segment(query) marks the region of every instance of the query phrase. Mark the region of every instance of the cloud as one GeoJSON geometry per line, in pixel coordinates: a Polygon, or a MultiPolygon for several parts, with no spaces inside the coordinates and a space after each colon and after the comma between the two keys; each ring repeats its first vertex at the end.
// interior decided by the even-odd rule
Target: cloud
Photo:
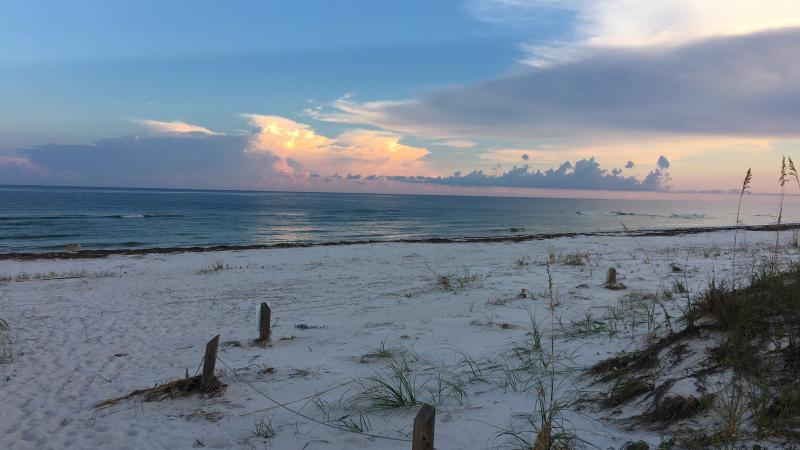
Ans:
{"type": "Polygon", "coordinates": [[[31,171],[38,171],[44,170],[32,162],[27,158],[22,157],[6,156],[0,156],[0,166],[9,167],[13,167],[31,171]]]}
{"type": "Polygon", "coordinates": [[[670,167],[670,163],[666,157],[662,155],[663,156],[659,156],[657,163],[657,167],[660,169],[667,169],[670,167]]]}
{"type": "Polygon", "coordinates": [[[448,140],[440,143],[440,145],[443,145],[456,148],[471,148],[477,145],[475,142],[464,140],[448,140]]]}
{"type": "Polygon", "coordinates": [[[422,159],[429,151],[424,148],[405,145],[400,143],[400,136],[396,134],[382,131],[368,130],[351,130],[336,136],[337,146],[332,149],[332,163],[336,166],[342,165],[347,171],[393,175],[413,174],[422,175],[435,174],[422,159]]]}
{"type": "Polygon", "coordinates": [[[18,150],[9,155],[0,155],[0,177],[4,182],[27,184],[35,183],[77,185],[236,188],[259,188],[310,189],[312,174],[320,181],[329,182],[333,179],[346,179],[339,174],[348,174],[347,180],[358,181],[362,174],[389,175],[437,175],[422,158],[429,154],[426,149],[402,144],[400,135],[384,131],[353,129],[331,138],[317,134],[310,126],[277,116],[249,114],[245,116],[255,128],[254,132],[235,135],[224,135],[196,125],[142,121],[153,132],[151,136],[108,138],[85,144],[66,145],[48,144],[18,150]]]}
{"type": "MultiPolygon", "coordinates": [[[[261,188],[291,190],[319,190],[421,192],[452,192],[488,188],[582,189],[626,191],[653,191],[669,189],[668,161],[662,155],[657,167],[643,179],[621,176],[621,169],[606,170],[592,157],[564,163],[555,169],[533,171],[527,165],[500,173],[501,163],[514,164],[532,159],[530,149],[493,149],[479,157],[492,163],[489,174],[477,170],[462,176],[460,171],[449,177],[438,176],[425,162],[426,149],[402,144],[400,135],[386,131],[355,129],[330,137],[318,134],[309,126],[283,117],[251,114],[247,116],[255,128],[252,132],[237,135],[201,134],[106,138],[87,144],[46,144],[18,150],[9,155],[0,155],[0,176],[6,183],[183,188],[261,188]]],[[[549,158],[536,153],[535,158],[540,165],[549,158]]]]}
{"type": "MultiPolygon", "coordinates": [[[[493,162],[497,162],[511,164],[516,164],[520,162],[520,160],[529,161],[532,154],[536,155],[531,149],[526,149],[504,148],[506,149],[490,149],[480,154],[479,159],[493,162]]],[[[561,161],[564,159],[553,160],[549,160],[545,158],[536,158],[541,162],[547,162],[556,163],[561,161]]]]}
{"type": "MultiPolygon", "coordinates": [[[[145,187],[203,188],[249,188],[263,186],[267,181],[274,182],[280,175],[271,168],[276,157],[268,154],[253,155],[245,153],[246,139],[239,136],[215,136],[190,139],[175,136],[106,138],[87,144],[64,145],[60,144],[48,144],[17,150],[15,158],[26,161],[14,170],[15,182],[23,184],[38,184],[145,187]],[[30,167],[40,168],[33,172],[30,167]]],[[[0,168],[10,169],[0,161],[0,168]]]]}
{"type": "Polygon", "coordinates": [[[652,170],[642,181],[632,176],[622,176],[619,168],[611,171],[601,168],[599,163],[593,158],[578,160],[573,164],[568,161],[553,169],[531,171],[527,165],[523,167],[515,167],[501,174],[487,174],[479,170],[463,175],[459,171],[448,177],[390,177],[391,180],[409,183],[426,183],[453,186],[470,187],[544,188],[549,189],[605,190],[610,191],[666,191],[671,189],[669,174],[662,169],[652,170]]]}
{"type": "Polygon", "coordinates": [[[767,0],[756,2],[749,0],[647,0],[472,0],[468,8],[477,19],[506,26],[510,24],[525,25],[548,14],[552,15],[560,13],[562,18],[567,15],[573,18],[572,29],[555,41],[537,42],[526,46],[528,53],[527,62],[537,66],[577,59],[599,47],[635,47],[651,45],[676,45],[711,37],[738,35],[785,27],[800,26],[800,3],[794,0],[767,0]]]}
{"type": "Polygon", "coordinates": [[[317,173],[328,175],[336,173],[373,173],[381,175],[430,175],[435,174],[422,159],[428,154],[427,149],[402,144],[400,135],[386,131],[355,129],[344,132],[332,139],[318,134],[308,125],[296,122],[282,117],[253,114],[244,115],[256,129],[255,133],[251,136],[248,148],[250,152],[268,152],[278,157],[274,167],[280,171],[288,174],[317,173]]]}
{"type": "Polygon", "coordinates": [[[628,160],[625,166],[626,169],[630,169],[634,167],[634,165],[633,161],[628,160]]]}
{"type": "Polygon", "coordinates": [[[712,38],[677,47],[617,48],[599,48],[586,58],[474,84],[439,89],[415,99],[397,102],[357,102],[348,97],[337,100],[324,110],[316,110],[313,114],[317,119],[335,122],[366,124],[389,130],[431,137],[450,136],[480,136],[485,138],[569,141],[640,139],[645,136],[703,136],[786,137],[800,134],[795,120],[800,114],[800,29],[785,29],[738,36],[712,38]]]}
{"type": "Polygon", "coordinates": [[[168,121],[159,121],[144,119],[137,119],[136,122],[140,124],[148,133],[156,135],[206,135],[210,136],[222,134],[201,126],[178,121],[166,122],[168,121]]]}
{"type": "MultiPolygon", "coordinates": [[[[325,190],[433,193],[439,191],[458,193],[459,189],[514,188],[575,189],[625,191],[657,191],[669,189],[669,176],[664,169],[653,170],[643,179],[621,176],[619,171],[602,169],[594,158],[564,163],[554,169],[532,171],[526,166],[495,174],[478,171],[446,177],[434,176],[412,170],[405,174],[392,175],[366,171],[381,167],[371,155],[363,156],[358,152],[371,152],[376,148],[385,149],[387,137],[381,133],[364,133],[362,129],[338,135],[336,145],[348,154],[348,159],[369,161],[366,165],[343,165],[357,170],[316,173],[290,174],[277,170],[281,157],[265,151],[245,151],[251,148],[253,135],[206,136],[194,139],[172,136],[138,138],[134,137],[106,138],[87,144],[68,145],[50,144],[17,150],[15,156],[0,156],[0,176],[6,183],[27,184],[141,187],[310,190],[325,190]]],[[[413,154],[401,158],[401,163],[416,162],[413,154]]],[[[396,167],[397,161],[380,157],[391,167],[396,167]]],[[[404,146],[390,135],[389,140],[400,149],[404,146]]]]}
{"type": "Polygon", "coordinates": [[[0,180],[2,180],[2,184],[30,184],[30,180],[35,179],[40,179],[49,175],[50,171],[43,167],[38,165],[26,157],[14,156],[0,156],[0,180]]]}

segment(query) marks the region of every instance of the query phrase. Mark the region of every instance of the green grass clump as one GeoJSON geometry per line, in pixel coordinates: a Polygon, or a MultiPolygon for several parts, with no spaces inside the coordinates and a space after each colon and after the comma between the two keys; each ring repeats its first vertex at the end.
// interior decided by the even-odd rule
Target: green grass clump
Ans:
{"type": "Polygon", "coordinates": [[[464,267],[453,272],[445,274],[436,274],[437,285],[444,290],[451,291],[457,291],[465,289],[480,282],[484,278],[481,274],[470,271],[468,267],[464,267]]]}
{"type": "Polygon", "coordinates": [[[422,403],[421,397],[424,383],[419,384],[416,379],[416,373],[409,365],[403,356],[400,360],[391,361],[384,370],[365,379],[365,389],[361,396],[368,401],[373,409],[400,409],[413,407],[422,403]]]}

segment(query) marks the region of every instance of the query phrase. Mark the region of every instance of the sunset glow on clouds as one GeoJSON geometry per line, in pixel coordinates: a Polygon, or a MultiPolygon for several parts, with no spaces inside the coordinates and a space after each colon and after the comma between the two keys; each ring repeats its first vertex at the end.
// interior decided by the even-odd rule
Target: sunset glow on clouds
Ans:
{"type": "MultiPolygon", "coordinates": [[[[104,6],[102,22],[75,7],[50,14],[19,0],[11,0],[10,15],[45,25],[26,33],[9,26],[0,30],[1,53],[0,93],[7,101],[0,108],[0,183],[116,183],[203,187],[203,180],[212,180],[215,187],[295,189],[451,192],[455,189],[515,189],[708,190],[726,191],[737,185],[748,166],[758,175],[772,173],[784,154],[800,156],[800,2],[793,0],[472,0],[437,2],[410,0],[401,5],[380,1],[348,11],[333,3],[318,2],[319,17],[302,14],[309,5],[256,5],[247,11],[220,4],[200,10],[187,5],[104,6]],[[94,33],[58,28],[68,17],[94,33]],[[125,19],[133,15],[152,32],[145,37],[125,19]],[[153,11],[181,20],[155,25],[153,11]],[[670,161],[670,168],[655,166],[662,156],[670,161]]],[[[753,190],[774,192],[774,176],[754,176],[753,190]]]]}
{"type": "Polygon", "coordinates": [[[281,172],[289,174],[320,174],[324,175],[345,174],[384,175],[430,175],[434,174],[421,159],[429,153],[426,149],[401,144],[399,135],[382,131],[357,129],[346,131],[332,139],[318,134],[308,126],[283,117],[252,114],[244,115],[257,130],[250,139],[249,151],[262,151],[271,153],[279,158],[274,167],[281,172]]]}

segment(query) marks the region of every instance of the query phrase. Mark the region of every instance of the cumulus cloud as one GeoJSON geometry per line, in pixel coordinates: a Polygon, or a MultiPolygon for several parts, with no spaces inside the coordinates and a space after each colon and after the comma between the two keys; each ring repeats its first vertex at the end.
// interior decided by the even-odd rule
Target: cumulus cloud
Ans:
{"type": "Polygon", "coordinates": [[[385,129],[433,137],[454,135],[526,139],[612,140],[619,137],[666,136],[709,136],[786,137],[800,134],[795,120],[800,114],[800,29],[785,29],[738,36],[712,38],[675,47],[599,48],[583,59],[473,84],[440,89],[412,100],[396,102],[357,102],[350,98],[339,99],[324,110],[314,110],[314,118],[336,122],[367,124],[385,129]]]}
{"type": "Polygon", "coordinates": [[[140,124],[148,133],[156,135],[208,135],[206,136],[222,135],[222,133],[216,132],[201,126],[179,121],[160,121],[144,119],[137,119],[136,122],[140,124]]]}
{"type": "Polygon", "coordinates": [[[625,166],[626,169],[630,169],[634,167],[634,165],[633,161],[628,160],[625,166]]]}
{"type": "Polygon", "coordinates": [[[529,159],[529,155],[527,153],[523,153],[521,157],[524,161],[528,161],[529,159]]]}
{"type": "Polygon", "coordinates": [[[659,156],[657,163],[657,167],[660,169],[667,169],[670,167],[670,163],[666,157],[662,155],[663,156],[659,156]]]}
{"type": "Polygon", "coordinates": [[[333,138],[317,134],[309,125],[296,122],[282,117],[253,114],[246,114],[250,122],[257,130],[250,138],[249,152],[267,152],[279,157],[274,166],[280,171],[288,174],[317,173],[377,173],[383,175],[404,175],[415,174],[430,175],[434,173],[421,158],[428,154],[427,149],[402,144],[400,135],[386,131],[355,129],[344,132],[333,138]]]}
{"type": "Polygon", "coordinates": [[[654,169],[642,180],[632,176],[622,176],[620,169],[609,170],[601,168],[599,163],[593,157],[572,163],[568,161],[563,163],[557,168],[533,171],[527,166],[515,167],[501,174],[488,174],[478,169],[463,176],[459,171],[448,177],[391,177],[392,180],[410,183],[426,183],[465,187],[495,187],[593,190],[624,191],[665,191],[671,188],[669,174],[662,169],[654,169]]]}

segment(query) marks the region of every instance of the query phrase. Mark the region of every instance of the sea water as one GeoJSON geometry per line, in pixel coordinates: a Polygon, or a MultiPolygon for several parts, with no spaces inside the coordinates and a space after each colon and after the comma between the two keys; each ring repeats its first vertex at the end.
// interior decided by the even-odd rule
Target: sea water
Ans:
{"type": "MultiPolygon", "coordinates": [[[[689,195],[682,199],[634,200],[414,195],[316,193],[52,187],[22,186],[0,186],[0,252],[32,252],[63,251],[68,243],[78,243],[85,249],[97,249],[330,242],[358,240],[377,240],[388,241],[406,239],[480,237],[622,230],[621,221],[630,229],[663,229],[710,226],[729,226],[735,223],[738,196],[724,196],[711,200],[694,200],[689,195]]],[[[757,199],[745,197],[741,222],[752,225],[775,223],[779,199],[775,195],[757,199]]],[[[800,216],[800,206],[787,201],[783,221],[796,221],[800,216]]]]}

